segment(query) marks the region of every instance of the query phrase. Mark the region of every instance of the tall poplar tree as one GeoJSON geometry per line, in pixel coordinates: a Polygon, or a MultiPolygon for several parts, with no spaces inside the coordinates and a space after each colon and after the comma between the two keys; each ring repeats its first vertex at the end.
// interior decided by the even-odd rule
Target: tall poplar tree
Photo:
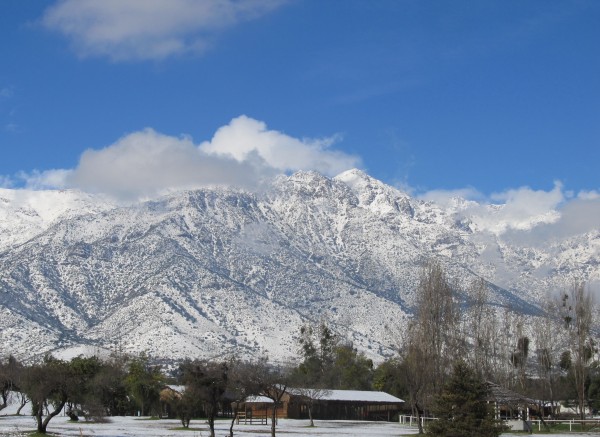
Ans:
{"type": "Polygon", "coordinates": [[[577,393],[579,410],[582,421],[585,415],[585,406],[587,398],[586,393],[586,380],[589,374],[589,367],[595,348],[595,344],[591,335],[593,323],[592,298],[589,290],[584,282],[575,282],[568,293],[562,296],[562,318],[568,334],[571,362],[571,370],[573,373],[575,386],[577,393]]]}
{"type": "Polygon", "coordinates": [[[416,413],[420,415],[420,410],[430,410],[433,404],[433,399],[435,395],[439,394],[452,368],[454,362],[462,355],[464,342],[460,330],[460,320],[459,309],[456,294],[448,279],[444,270],[438,262],[430,261],[424,265],[417,290],[417,306],[415,310],[415,317],[409,327],[407,336],[404,340],[403,351],[403,357],[409,374],[409,394],[412,406],[416,413]]]}

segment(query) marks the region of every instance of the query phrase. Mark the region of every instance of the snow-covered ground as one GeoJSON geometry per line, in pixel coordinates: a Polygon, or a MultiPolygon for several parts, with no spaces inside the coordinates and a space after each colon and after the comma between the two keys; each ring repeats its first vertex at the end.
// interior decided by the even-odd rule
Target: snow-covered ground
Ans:
{"type": "MultiPolygon", "coordinates": [[[[146,418],[128,417],[111,417],[109,423],[77,423],[69,422],[66,416],[57,416],[50,422],[48,430],[52,435],[59,436],[130,437],[139,436],[160,437],[172,436],[191,437],[200,437],[209,435],[208,425],[203,421],[192,421],[189,430],[181,430],[179,421],[166,419],[152,420],[146,418]]],[[[304,437],[329,437],[333,436],[362,437],[387,437],[417,435],[417,430],[397,423],[354,421],[315,421],[315,428],[308,427],[308,421],[302,420],[281,419],[278,424],[277,429],[278,434],[285,436],[304,437]]],[[[33,416],[0,416],[0,436],[25,436],[36,428],[33,416]]],[[[270,425],[245,425],[241,424],[234,427],[234,435],[245,437],[270,437],[270,425]]],[[[229,435],[229,420],[218,420],[216,424],[216,436],[221,437],[229,435]]],[[[575,434],[544,434],[550,437],[567,437],[575,434]]],[[[599,435],[596,433],[578,434],[579,435],[599,435]]],[[[514,434],[505,434],[509,436],[514,434]]]]}
{"type": "MultiPolygon", "coordinates": [[[[115,417],[110,419],[110,423],[96,424],[82,422],[78,423],[69,422],[67,417],[60,416],[53,419],[49,424],[48,431],[54,435],[67,436],[96,436],[100,437],[151,436],[171,436],[200,437],[209,435],[208,425],[203,421],[191,421],[190,431],[180,430],[180,421],[164,419],[158,420],[130,417],[115,417]]],[[[314,428],[308,428],[308,421],[302,420],[288,420],[280,419],[276,430],[283,435],[320,437],[337,436],[357,436],[384,437],[410,435],[415,434],[416,430],[404,427],[397,423],[374,422],[336,421],[317,421],[314,428]]],[[[25,436],[30,431],[36,429],[34,419],[30,416],[0,416],[0,436],[25,436]]],[[[249,437],[270,436],[270,425],[247,425],[242,424],[234,426],[234,435],[249,437]]],[[[216,424],[216,435],[220,437],[228,435],[230,422],[226,420],[218,420],[216,424]]]]}
{"type": "MultiPolygon", "coordinates": [[[[107,417],[107,423],[70,422],[68,416],[60,415],[52,419],[48,427],[48,432],[54,436],[125,437],[147,436],[152,437],[203,437],[209,435],[208,423],[201,420],[192,420],[189,430],[182,430],[180,420],[172,419],[154,420],[142,417],[107,417]]],[[[393,422],[341,421],[315,421],[315,427],[311,428],[307,420],[280,419],[277,426],[277,435],[297,437],[330,437],[334,436],[355,437],[395,437],[419,434],[416,428],[393,422]]],[[[15,415],[18,407],[14,396],[9,396],[9,406],[0,412],[0,436],[24,437],[37,428],[34,418],[28,415],[32,408],[29,404],[24,407],[20,416],[15,415]]],[[[249,437],[270,437],[270,422],[269,425],[251,424],[235,424],[234,429],[234,436],[249,437]]],[[[220,437],[229,436],[230,419],[216,421],[216,436],[220,437]]],[[[577,435],[599,436],[597,432],[592,433],[544,434],[549,437],[565,437],[577,435]]],[[[514,434],[503,434],[504,437],[514,436],[514,434]]]]}

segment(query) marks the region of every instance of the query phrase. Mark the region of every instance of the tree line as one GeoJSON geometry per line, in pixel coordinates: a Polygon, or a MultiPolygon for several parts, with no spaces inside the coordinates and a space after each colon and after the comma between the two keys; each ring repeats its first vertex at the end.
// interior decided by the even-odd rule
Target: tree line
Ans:
{"type": "MultiPolygon", "coordinates": [[[[147,355],[131,356],[116,354],[105,360],[95,357],[77,357],[67,362],[48,355],[42,362],[26,365],[11,357],[0,360],[0,410],[7,406],[9,392],[20,402],[19,414],[28,403],[37,423],[38,432],[45,433],[51,419],[64,409],[73,421],[82,416],[89,420],[118,415],[162,415],[166,406],[187,428],[193,418],[203,417],[208,421],[210,432],[214,437],[214,422],[219,412],[228,411],[232,416],[229,435],[233,436],[235,417],[243,400],[252,395],[266,396],[273,401],[271,435],[275,435],[275,411],[288,387],[294,387],[305,397],[312,426],[312,405],[333,389],[382,390],[406,400],[412,414],[445,417],[428,430],[432,435],[445,435],[459,423],[471,423],[478,435],[498,435],[501,429],[487,408],[464,407],[472,416],[457,418],[455,405],[472,402],[474,395],[481,407],[486,393],[484,381],[490,381],[543,402],[574,399],[581,418],[586,408],[600,408],[600,374],[594,327],[596,323],[590,292],[584,283],[576,283],[561,296],[544,303],[544,315],[532,318],[511,309],[490,306],[489,285],[483,280],[476,281],[466,290],[460,290],[449,278],[439,263],[429,261],[423,269],[418,286],[414,316],[405,332],[399,333],[398,354],[377,365],[334,332],[325,319],[300,327],[298,345],[299,365],[278,366],[265,359],[254,362],[242,361],[233,357],[222,360],[184,360],[169,375],[147,355]],[[183,395],[160,394],[167,384],[185,385],[183,395]]],[[[462,429],[458,434],[469,435],[468,430],[462,429]]]]}
{"type": "MultiPolygon", "coordinates": [[[[88,357],[79,356],[67,361],[48,355],[39,363],[25,365],[12,356],[0,361],[0,411],[8,405],[9,396],[17,396],[19,415],[27,405],[36,421],[38,433],[45,434],[51,420],[63,410],[73,420],[103,421],[106,416],[149,415],[160,417],[169,412],[180,419],[182,426],[187,428],[193,418],[205,418],[209,424],[210,436],[214,436],[214,420],[220,412],[227,412],[231,415],[230,435],[233,436],[235,418],[242,403],[249,395],[265,396],[273,401],[271,433],[275,435],[275,410],[289,386],[303,386],[317,380],[313,372],[319,372],[319,383],[334,388],[370,390],[373,373],[373,363],[349,344],[342,344],[332,334],[323,346],[329,350],[317,359],[309,346],[303,361],[298,367],[277,365],[265,359],[252,362],[239,360],[233,357],[223,360],[183,360],[169,373],[145,354],[134,356],[116,354],[104,360],[96,356],[88,357]],[[165,389],[168,384],[186,386],[180,394],[165,389]]],[[[306,348],[310,337],[306,328],[302,348],[306,348]]]]}
{"type": "Polygon", "coordinates": [[[575,401],[573,407],[583,420],[586,408],[600,409],[600,373],[597,344],[597,311],[594,307],[590,289],[582,282],[576,282],[567,290],[555,297],[549,297],[542,304],[543,315],[527,316],[515,309],[490,305],[490,286],[482,279],[475,281],[465,290],[454,284],[439,263],[429,261],[423,269],[417,290],[417,301],[415,314],[403,338],[398,357],[381,364],[388,369],[389,375],[383,376],[381,388],[405,394],[415,415],[440,413],[440,404],[445,389],[457,372],[464,372],[465,367],[480,381],[489,381],[539,401],[539,411],[547,403],[554,405],[559,401],[575,401]]]}

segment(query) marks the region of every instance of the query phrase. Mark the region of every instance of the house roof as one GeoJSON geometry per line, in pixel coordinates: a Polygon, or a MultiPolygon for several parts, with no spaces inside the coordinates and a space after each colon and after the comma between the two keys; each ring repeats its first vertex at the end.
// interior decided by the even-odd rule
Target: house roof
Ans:
{"type": "MultiPolygon", "coordinates": [[[[340,390],[324,390],[318,394],[318,400],[337,401],[349,401],[358,402],[381,403],[405,403],[402,399],[396,397],[385,392],[379,391],[340,390]]],[[[311,396],[310,390],[290,388],[288,392],[293,395],[304,396],[311,396]]]]}
{"type": "Polygon", "coordinates": [[[249,396],[243,401],[246,403],[273,403],[274,401],[270,398],[263,396],[249,396]]]}
{"type": "MultiPolygon", "coordinates": [[[[319,397],[318,400],[329,401],[364,402],[367,403],[404,403],[403,400],[382,391],[369,391],[347,390],[319,390],[317,396],[311,393],[310,389],[288,388],[287,393],[294,396],[308,396],[319,397]]],[[[262,396],[251,396],[245,399],[245,403],[273,403],[272,399],[262,396]]]]}
{"type": "Polygon", "coordinates": [[[494,383],[488,381],[486,384],[489,390],[489,395],[488,400],[497,402],[498,404],[507,405],[521,405],[536,404],[536,401],[511,390],[501,387],[494,383]]]}
{"type": "Polygon", "coordinates": [[[182,393],[185,391],[185,386],[183,385],[166,385],[165,388],[167,388],[175,392],[182,393]]]}

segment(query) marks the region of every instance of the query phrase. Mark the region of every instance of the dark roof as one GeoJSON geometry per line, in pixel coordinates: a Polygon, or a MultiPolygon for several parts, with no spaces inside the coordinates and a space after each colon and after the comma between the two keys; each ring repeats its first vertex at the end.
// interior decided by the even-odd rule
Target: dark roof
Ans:
{"type": "Polygon", "coordinates": [[[487,400],[489,401],[493,401],[501,405],[518,406],[522,406],[532,404],[536,404],[536,401],[532,399],[511,390],[502,387],[497,384],[487,381],[486,384],[489,392],[487,400]]]}

